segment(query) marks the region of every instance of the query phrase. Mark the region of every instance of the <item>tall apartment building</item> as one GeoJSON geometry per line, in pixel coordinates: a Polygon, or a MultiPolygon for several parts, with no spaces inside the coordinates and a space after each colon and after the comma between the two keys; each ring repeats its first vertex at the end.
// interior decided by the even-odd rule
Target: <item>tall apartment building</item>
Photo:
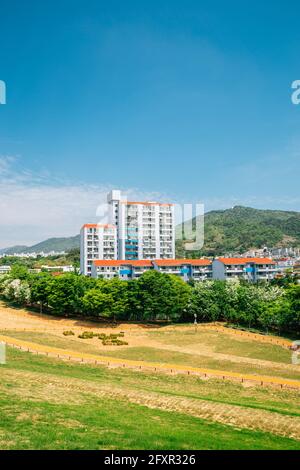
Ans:
{"type": "Polygon", "coordinates": [[[153,202],[138,202],[128,201],[122,197],[121,191],[117,190],[113,190],[108,195],[107,199],[109,207],[109,222],[115,226],[117,230],[118,246],[118,259],[127,260],[152,259],[171,259],[175,257],[174,209],[173,204],[153,202]]]}
{"type": "Polygon", "coordinates": [[[120,190],[113,190],[107,195],[109,224],[85,224],[81,230],[80,253],[80,269],[82,274],[91,275],[92,265],[93,260],[111,260],[122,259],[126,260],[159,259],[170,259],[175,257],[174,209],[172,204],[165,204],[154,202],[130,202],[123,198],[120,190]]]}
{"type": "Polygon", "coordinates": [[[93,261],[98,259],[109,260],[117,259],[117,235],[115,226],[108,224],[86,224],[81,228],[80,237],[80,270],[82,274],[90,276],[93,261]]]}

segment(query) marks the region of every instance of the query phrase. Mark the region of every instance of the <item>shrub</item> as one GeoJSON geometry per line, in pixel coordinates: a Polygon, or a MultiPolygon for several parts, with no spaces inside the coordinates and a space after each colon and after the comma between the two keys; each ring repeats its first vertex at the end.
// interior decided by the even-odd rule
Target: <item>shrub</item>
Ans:
{"type": "Polygon", "coordinates": [[[72,336],[76,334],[74,332],[70,330],[71,331],[64,331],[63,334],[65,336],[72,336]]]}
{"type": "Polygon", "coordinates": [[[82,333],[78,336],[78,338],[83,339],[91,339],[95,336],[98,336],[93,333],[93,332],[86,331],[82,333]]]}

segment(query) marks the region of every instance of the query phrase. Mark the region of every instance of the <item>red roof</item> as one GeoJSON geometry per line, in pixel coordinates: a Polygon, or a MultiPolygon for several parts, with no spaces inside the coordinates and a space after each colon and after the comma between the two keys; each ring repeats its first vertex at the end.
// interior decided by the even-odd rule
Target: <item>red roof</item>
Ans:
{"type": "Polygon", "coordinates": [[[115,228],[115,226],[110,224],[102,224],[98,223],[100,224],[94,223],[87,223],[82,226],[82,228],[97,228],[101,227],[106,228],[115,228]]]}
{"type": "Polygon", "coordinates": [[[92,263],[96,266],[119,266],[125,263],[121,260],[96,260],[92,263]]]}
{"type": "Polygon", "coordinates": [[[243,265],[248,263],[261,264],[275,264],[275,263],[272,259],[268,258],[252,258],[248,257],[250,258],[217,258],[217,260],[225,264],[226,265],[243,265]]]}
{"type": "Polygon", "coordinates": [[[147,259],[149,260],[96,260],[93,262],[95,266],[124,266],[124,265],[136,267],[143,266],[147,266],[152,267],[154,262],[158,266],[180,266],[188,264],[194,266],[207,266],[211,265],[211,261],[204,259],[163,259],[153,260],[147,259]]]}
{"type": "Polygon", "coordinates": [[[151,260],[96,260],[92,263],[96,266],[121,266],[125,265],[134,266],[152,266],[151,260]]]}
{"type": "Polygon", "coordinates": [[[152,266],[152,264],[151,260],[127,260],[124,264],[126,263],[136,267],[143,266],[152,266]]]}
{"type": "Polygon", "coordinates": [[[205,259],[161,259],[157,260],[153,261],[158,265],[156,266],[180,266],[188,264],[194,266],[206,266],[211,265],[212,261],[205,259]]]}
{"type": "Polygon", "coordinates": [[[137,201],[129,201],[123,200],[125,201],[119,201],[123,204],[130,205],[151,205],[168,206],[172,206],[175,204],[169,203],[165,203],[153,202],[147,201],[143,202],[137,201]]]}

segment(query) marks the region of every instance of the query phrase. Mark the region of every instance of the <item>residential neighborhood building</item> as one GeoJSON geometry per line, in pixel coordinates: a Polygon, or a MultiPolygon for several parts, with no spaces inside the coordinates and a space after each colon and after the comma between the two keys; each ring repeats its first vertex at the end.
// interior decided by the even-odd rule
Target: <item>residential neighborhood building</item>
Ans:
{"type": "Polygon", "coordinates": [[[276,262],[269,258],[217,258],[212,262],[213,279],[218,280],[243,279],[251,282],[255,282],[261,280],[270,280],[274,278],[277,272],[276,262]]]}
{"type": "Polygon", "coordinates": [[[97,259],[108,260],[112,260],[117,258],[117,244],[116,227],[110,224],[86,224],[81,228],[80,235],[80,270],[82,274],[91,276],[92,262],[97,259]]]}
{"type": "Polygon", "coordinates": [[[266,256],[267,248],[262,249],[260,256],[253,257],[249,256],[221,257],[213,260],[205,259],[175,259],[174,205],[170,203],[129,201],[122,195],[121,190],[113,190],[107,195],[108,211],[108,224],[86,224],[81,228],[80,265],[81,273],[94,277],[130,279],[138,278],[146,271],[151,269],[161,272],[176,275],[186,281],[190,280],[201,281],[212,279],[218,280],[242,279],[254,282],[261,280],[270,280],[274,278],[278,270],[276,263],[270,258],[266,256]]]}
{"type": "Polygon", "coordinates": [[[92,269],[91,273],[92,277],[97,278],[101,278],[110,279],[114,277],[118,277],[122,279],[131,279],[136,278],[140,276],[149,269],[153,269],[153,265],[151,261],[152,260],[95,260],[92,265],[92,269]]]}
{"type": "Polygon", "coordinates": [[[82,274],[91,275],[93,260],[136,260],[159,259],[173,259],[175,254],[174,207],[169,203],[127,201],[118,190],[113,190],[107,195],[109,224],[86,224],[81,228],[80,247],[80,269],[82,274]]]}
{"type": "Polygon", "coordinates": [[[220,258],[212,261],[207,259],[164,259],[144,260],[95,260],[92,265],[91,276],[97,278],[101,277],[109,279],[113,277],[118,277],[122,279],[133,279],[138,277],[148,270],[151,269],[164,273],[176,275],[186,281],[192,279],[196,281],[213,280],[226,280],[243,279],[252,282],[256,282],[260,280],[268,281],[274,278],[277,272],[276,264],[270,258],[220,258]]]}
{"type": "Polygon", "coordinates": [[[7,265],[0,265],[0,275],[2,275],[9,274],[9,273],[11,270],[11,266],[7,265]]]}
{"type": "Polygon", "coordinates": [[[300,278],[300,259],[298,259],[294,265],[293,269],[293,273],[299,280],[300,278]]]}
{"type": "Polygon", "coordinates": [[[121,190],[112,190],[108,195],[107,200],[109,207],[109,222],[115,226],[117,230],[118,248],[118,259],[138,260],[141,259],[173,259],[175,255],[174,207],[173,204],[168,203],[128,201],[122,195],[121,190]]]}
{"type": "Polygon", "coordinates": [[[124,279],[132,279],[137,278],[150,269],[169,274],[173,274],[187,281],[191,279],[199,280],[212,279],[212,263],[210,260],[202,259],[169,259],[156,259],[154,260],[94,260],[92,267],[92,277],[98,278],[101,277],[108,279],[114,277],[118,277],[124,279]]]}
{"type": "Polygon", "coordinates": [[[171,260],[154,260],[153,262],[154,268],[161,272],[170,274],[174,274],[182,278],[183,280],[188,281],[189,279],[193,279],[196,281],[200,281],[212,279],[212,261],[207,259],[173,259],[171,260]]]}
{"type": "Polygon", "coordinates": [[[278,270],[278,274],[283,274],[283,275],[289,272],[292,273],[293,271],[294,266],[296,262],[296,259],[292,258],[280,258],[276,260],[276,262],[278,270]]]}
{"type": "Polygon", "coordinates": [[[54,266],[46,265],[42,265],[40,269],[37,269],[37,271],[42,272],[61,272],[65,273],[74,272],[75,270],[74,266],[72,265],[60,265],[54,266]]]}

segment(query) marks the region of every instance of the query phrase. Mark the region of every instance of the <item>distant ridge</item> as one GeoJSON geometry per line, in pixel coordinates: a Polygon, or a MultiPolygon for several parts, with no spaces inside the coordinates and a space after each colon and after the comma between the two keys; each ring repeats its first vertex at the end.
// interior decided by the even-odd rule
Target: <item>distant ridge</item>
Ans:
{"type": "Polygon", "coordinates": [[[72,249],[79,248],[80,244],[80,237],[81,236],[78,235],[71,237],[51,238],[44,241],[36,244],[32,246],[27,246],[19,245],[3,249],[0,249],[0,254],[28,253],[41,252],[48,253],[52,251],[60,252],[64,251],[67,252],[72,249]]]}

